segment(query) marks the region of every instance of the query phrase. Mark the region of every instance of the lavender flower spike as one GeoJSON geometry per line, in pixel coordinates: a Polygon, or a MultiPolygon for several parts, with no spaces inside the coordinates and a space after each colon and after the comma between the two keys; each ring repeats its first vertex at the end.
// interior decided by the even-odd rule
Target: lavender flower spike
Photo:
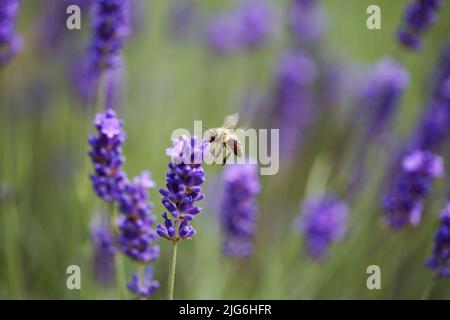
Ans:
{"type": "Polygon", "coordinates": [[[306,244],[307,250],[311,257],[315,259],[323,258],[332,243],[340,240],[345,235],[349,211],[347,205],[334,196],[325,195],[317,198],[313,198],[306,200],[302,206],[303,215],[298,225],[301,233],[305,235],[306,239],[306,244]]]}
{"type": "Polygon", "coordinates": [[[399,29],[397,33],[398,40],[401,45],[413,50],[418,50],[422,47],[421,40],[421,35],[428,30],[431,25],[437,20],[437,12],[442,4],[443,0],[413,0],[407,7],[404,13],[404,24],[399,29]]]}
{"type": "Polygon", "coordinates": [[[147,267],[144,275],[140,275],[136,273],[133,274],[131,280],[128,284],[128,288],[130,292],[134,294],[139,298],[146,298],[153,294],[159,287],[159,282],[153,279],[153,267],[147,267]]]}
{"type": "Polygon", "coordinates": [[[390,191],[384,196],[383,203],[385,211],[385,221],[392,229],[399,229],[409,224],[414,226],[420,223],[422,212],[422,203],[424,199],[429,193],[434,179],[441,176],[443,171],[443,161],[441,157],[428,151],[419,150],[415,150],[404,158],[402,162],[402,171],[396,179],[393,184],[390,191]]]}
{"type": "Polygon", "coordinates": [[[17,15],[19,11],[20,1],[18,0],[2,0],[0,3],[0,67],[7,65],[13,58],[22,48],[23,44],[23,38],[15,31],[15,27],[17,15]]]}
{"type": "Polygon", "coordinates": [[[445,277],[450,276],[450,204],[449,202],[441,215],[440,221],[440,225],[435,235],[435,241],[433,250],[433,254],[428,260],[426,264],[427,267],[432,270],[440,277],[445,277]]]}
{"type": "Polygon", "coordinates": [[[162,197],[161,201],[170,214],[162,213],[165,223],[157,225],[157,233],[162,237],[174,241],[191,238],[195,235],[195,229],[189,224],[200,211],[202,209],[195,204],[205,198],[201,192],[201,185],[205,180],[205,173],[202,167],[202,162],[209,152],[209,143],[202,142],[198,142],[196,136],[188,137],[184,135],[178,139],[174,139],[172,148],[167,149],[167,155],[171,156],[173,162],[168,162],[169,170],[166,176],[166,189],[161,188],[160,191],[162,197]]]}
{"type": "Polygon", "coordinates": [[[93,34],[89,48],[89,66],[94,69],[99,71],[116,67],[121,64],[121,51],[124,40],[130,33],[129,21],[130,11],[128,0],[96,0],[94,5],[92,26],[93,34]]]}
{"type": "Polygon", "coordinates": [[[255,198],[260,189],[260,185],[258,177],[257,166],[250,164],[245,164],[241,165],[231,165],[226,168],[223,177],[225,185],[224,195],[221,208],[221,216],[222,228],[225,236],[224,247],[224,253],[230,256],[243,257],[249,256],[252,252],[253,248],[252,240],[255,233],[255,225],[257,217],[256,199],[255,198]]]}
{"type": "Polygon", "coordinates": [[[409,77],[407,72],[403,67],[392,60],[388,59],[382,59],[376,65],[373,74],[363,90],[361,101],[361,106],[365,109],[363,113],[366,117],[366,133],[370,136],[374,137],[382,133],[385,128],[389,123],[409,82],[409,77]]]}
{"type": "Polygon", "coordinates": [[[289,12],[289,19],[291,31],[295,40],[300,43],[314,43],[321,39],[326,30],[326,15],[317,0],[292,0],[291,8],[289,12]]]}
{"type": "Polygon", "coordinates": [[[262,0],[247,0],[242,4],[239,10],[240,12],[241,29],[240,40],[246,47],[252,48],[261,46],[275,34],[275,29],[276,23],[275,19],[276,11],[274,7],[266,1],[262,0]]]}
{"type": "Polygon", "coordinates": [[[151,176],[149,172],[145,171],[139,176],[134,178],[131,183],[127,183],[118,200],[119,204],[119,209],[122,214],[118,222],[120,233],[118,240],[124,253],[132,259],[140,263],[144,264],[157,259],[159,255],[159,247],[153,244],[157,237],[155,230],[152,228],[155,221],[155,216],[150,214],[153,206],[149,200],[148,193],[149,188],[155,187],[155,183],[151,180],[151,176]]]}
{"type": "Polygon", "coordinates": [[[94,172],[90,177],[93,187],[98,196],[107,202],[111,202],[117,199],[126,182],[126,176],[122,169],[122,166],[125,160],[123,155],[121,146],[124,141],[126,136],[122,129],[123,122],[117,118],[114,110],[108,110],[103,113],[96,114],[94,122],[98,132],[98,136],[91,136],[88,141],[92,148],[89,154],[92,160],[94,172]]]}

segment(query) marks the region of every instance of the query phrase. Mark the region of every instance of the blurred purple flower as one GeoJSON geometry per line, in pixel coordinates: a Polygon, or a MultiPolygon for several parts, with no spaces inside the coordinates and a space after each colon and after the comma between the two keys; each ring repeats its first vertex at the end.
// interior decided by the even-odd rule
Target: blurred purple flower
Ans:
{"type": "Polygon", "coordinates": [[[385,220],[389,227],[395,229],[399,229],[409,224],[414,226],[420,223],[422,212],[422,203],[426,196],[430,193],[433,181],[442,175],[443,169],[443,158],[428,151],[419,150],[415,150],[402,159],[401,168],[401,172],[395,177],[391,187],[387,193],[383,196],[383,205],[385,212],[385,220]]]}
{"type": "Polygon", "coordinates": [[[250,0],[244,2],[239,9],[241,24],[241,32],[240,39],[245,47],[256,47],[260,46],[268,40],[275,33],[275,8],[265,0],[250,0]]]}
{"type": "Polygon", "coordinates": [[[240,42],[241,28],[240,19],[236,14],[227,12],[220,15],[212,19],[212,21],[208,24],[207,29],[207,42],[210,48],[217,53],[222,54],[230,54],[235,53],[241,50],[242,43],[240,42]]]}
{"type": "Polygon", "coordinates": [[[260,185],[258,177],[258,169],[257,165],[247,164],[236,164],[227,166],[223,174],[224,186],[224,190],[221,208],[221,223],[225,238],[224,245],[224,253],[230,256],[241,257],[249,256],[252,253],[253,247],[252,241],[255,233],[255,226],[257,215],[256,195],[260,190],[260,185]]]}
{"type": "Polygon", "coordinates": [[[141,275],[134,273],[132,276],[131,280],[128,284],[128,290],[139,298],[146,298],[153,294],[159,287],[159,282],[153,279],[153,268],[148,266],[145,270],[145,274],[141,275]]]}
{"type": "Polygon", "coordinates": [[[445,277],[450,276],[450,203],[448,203],[446,207],[443,211],[440,218],[440,225],[435,235],[434,240],[433,255],[427,260],[426,265],[429,269],[433,270],[439,277],[445,277]]]}
{"type": "Polygon", "coordinates": [[[430,101],[426,107],[420,121],[409,142],[409,148],[417,148],[440,153],[450,132],[450,124],[449,126],[450,117],[450,43],[447,43],[442,50],[441,56],[436,65],[432,80],[433,86],[431,89],[431,94],[430,101]]]}
{"type": "Polygon", "coordinates": [[[8,64],[18,52],[20,52],[23,46],[23,39],[21,35],[17,33],[15,29],[16,25],[16,21],[19,10],[20,2],[19,0],[2,0],[0,3],[0,68],[8,64]]]}
{"type": "Polygon", "coordinates": [[[311,85],[316,76],[316,66],[313,60],[308,56],[300,52],[288,52],[282,57],[275,75],[274,94],[274,118],[276,122],[276,126],[280,129],[280,154],[290,154],[297,151],[304,132],[310,121],[312,116],[311,85]]]}
{"type": "Polygon", "coordinates": [[[195,229],[190,225],[190,221],[202,210],[195,203],[204,199],[204,194],[201,193],[201,186],[205,180],[205,173],[202,167],[202,160],[208,153],[208,144],[203,142],[198,142],[196,136],[188,137],[184,135],[178,139],[174,139],[172,148],[167,149],[167,155],[171,156],[173,162],[168,162],[169,170],[166,176],[166,189],[161,188],[160,192],[162,196],[161,202],[170,213],[171,217],[163,212],[164,224],[157,225],[157,233],[162,237],[171,240],[177,240],[190,238],[195,235],[195,229]]]}
{"type": "Polygon", "coordinates": [[[398,40],[402,45],[414,50],[419,50],[421,47],[421,37],[423,33],[427,31],[430,26],[437,20],[437,12],[444,1],[438,0],[412,0],[410,4],[405,8],[403,25],[399,29],[397,33],[398,40]]]}
{"type": "Polygon", "coordinates": [[[377,63],[371,77],[363,90],[360,104],[364,108],[363,112],[365,119],[366,132],[368,136],[375,137],[380,135],[389,124],[403,94],[409,83],[409,77],[407,71],[400,65],[394,61],[389,59],[383,59],[377,63]]]}
{"type": "Polygon", "coordinates": [[[98,136],[90,136],[89,141],[91,148],[89,155],[93,162],[94,172],[90,177],[93,187],[98,196],[108,203],[117,200],[127,181],[126,176],[122,169],[125,159],[122,153],[122,144],[125,140],[126,136],[122,128],[122,121],[117,118],[114,110],[108,110],[103,113],[96,114],[94,122],[98,132],[98,136]]]}
{"type": "Polygon", "coordinates": [[[113,283],[116,270],[115,269],[115,256],[117,251],[114,245],[114,238],[107,219],[105,216],[95,216],[91,228],[91,238],[94,250],[94,256],[93,260],[94,264],[94,279],[101,284],[106,285],[113,283]]]}
{"type": "Polygon", "coordinates": [[[323,258],[332,243],[339,241],[345,235],[349,213],[347,205],[336,197],[329,195],[325,195],[315,198],[307,199],[302,205],[302,210],[303,214],[298,222],[299,231],[306,237],[306,245],[308,253],[315,259],[323,258]]]}
{"type": "Polygon", "coordinates": [[[413,137],[412,146],[425,150],[440,152],[445,142],[449,132],[450,127],[449,123],[450,119],[450,106],[449,102],[434,100],[427,107],[419,125],[413,137]]]}
{"type": "Polygon", "coordinates": [[[326,31],[326,17],[325,13],[319,4],[317,0],[292,0],[289,16],[290,29],[296,41],[303,43],[314,42],[320,39],[326,31]]]}
{"type": "Polygon", "coordinates": [[[244,49],[255,48],[259,47],[268,41],[276,32],[276,18],[277,16],[275,7],[264,0],[248,0],[243,2],[240,6],[231,11],[223,13],[212,19],[208,26],[207,35],[207,40],[210,47],[218,53],[225,54],[229,54],[239,52],[244,49]]]}
{"type": "Polygon", "coordinates": [[[155,183],[151,180],[151,176],[148,171],[144,171],[141,175],[134,178],[132,182],[128,182],[118,198],[119,209],[122,214],[119,218],[118,222],[120,233],[118,240],[124,253],[132,259],[141,263],[147,263],[156,260],[159,255],[159,247],[153,244],[157,237],[155,230],[152,228],[155,221],[155,216],[150,214],[153,206],[148,197],[148,189],[155,187],[155,183]]]}

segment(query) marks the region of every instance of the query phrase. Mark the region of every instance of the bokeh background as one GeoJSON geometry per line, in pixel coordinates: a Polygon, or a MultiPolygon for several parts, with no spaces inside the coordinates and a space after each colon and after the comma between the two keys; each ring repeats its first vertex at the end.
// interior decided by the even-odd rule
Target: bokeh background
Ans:
{"type": "MultiPolygon", "coordinates": [[[[319,80],[314,83],[314,107],[318,115],[305,133],[300,147],[289,164],[283,164],[276,176],[261,176],[262,190],[258,197],[259,216],[253,254],[245,259],[229,258],[223,254],[219,216],[221,166],[208,166],[203,211],[195,220],[196,238],[180,243],[174,297],[184,299],[382,299],[420,298],[428,286],[432,272],[423,266],[431,251],[439,213],[445,205],[448,176],[438,182],[425,204],[423,221],[419,226],[395,232],[383,226],[380,201],[392,154],[414,128],[427,100],[427,84],[441,49],[450,35],[450,7],[446,4],[439,13],[439,21],[426,33],[422,52],[414,53],[401,49],[394,38],[408,0],[324,0],[319,2],[325,12],[327,29],[319,44],[305,50],[319,67],[318,79],[329,64],[339,70],[338,90],[343,92],[325,103],[323,98],[327,90],[319,80]],[[378,59],[394,56],[410,73],[410,84],[383,141],[370,144],[365,162],[366,178],[356,197],[346,200],[351,211],[346,235],[340,242],[332,246],[324,259],[315,261],[306,254],[303,238],[294,224],[304,198],[329,191],[343,197],[346,178],[351,174],[359,132],[351,125],[357,117],[355,113],[356,96],[365,73],[378,59]],[[382,11],[382,30],[366,29],[366,8],[371,4],[378,4],[382,11]],[[370,265],[379,265],[382,272],[382,290],[368,290],[366,268],[370,265]]],[[[93,253],[90,229],[93,216],[109,209],[94,193],[88,177],[91,171],[87,138],[96,131],[92,124],[96,107],[82,102],[74,88],[73,71],[81,64],[89,36],[89,13],[83,9],[82,31],[65,29],[65,12],[49,10],[58,0],[39,1],[23,0],[17,28],[24,36],[24,48],[9,66],[1,70],[1,80],[2,126],[9,122],[9,130],[2,130],[2,144],[0,260],[0,299],[110,299],[118,297],[116,287],[97,284],[92,275],[93,253]],[[82,290],[66,289],[66,267],[74,263],[82,269],[82,290]]],[[[271,109],[270,94],[279,58],[293,46],[285,17],[290,1],[272,1],[278,9],[277,33],[260,47],[229,54],[220,54],[211,49],[205,39],[205,29],[210,20],[240,1],[192,1],[193,13],[181,28],[174,27],[172,10],[175,1],[135,1],[134,30],[124,47],[125,69],[123,95],[117,98],[116,112],[124,121],[127,138],[124,147],[126,172],[132,177],[145,169],[150,170],[158,186],[163,186],[169,158],[165,153],[172,131],[177,128],[192,128],[194,120],[201,120],[209,127],[219,126],[227,113],[240,112],[246,125],[265,128],[271,109]]],[[[156,278],[162,286],[152,299],[164,299],[171,250],[170,242],[160,239],[161,255],[154,265],[156,278]]],[[[430,297],[444,299],[450,297],[450,279],[441,278],[437,283],[430,297]]],[[[163,210],[157,190],[153,189],[150,196],[158,219],[163,210]]],[[[135,265],[126,259],[127,276],[135,271],[135,265]]]]}

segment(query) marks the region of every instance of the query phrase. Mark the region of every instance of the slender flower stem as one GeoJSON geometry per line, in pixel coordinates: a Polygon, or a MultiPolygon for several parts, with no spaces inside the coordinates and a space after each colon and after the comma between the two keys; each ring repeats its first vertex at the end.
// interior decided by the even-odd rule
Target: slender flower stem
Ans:
{"type": "MultiPolygon", "coordinates": [[[[118,288],[118,295],[120,299],[124,299],[126,296],[126,289],[125,272],[123,256],[120,252],[115,256],[116,276],[116,281],[118,288]]],[[[117,211],[116,207],[114,203],[111,204],[112,218],[113,216],[112,222],[114,233],[117,238],[119,231],[117,223],[117,211]]]]}
{"type": "Polygon", "coordinates": [[[435,287],[436,282],[436,278],[434,277],[432,277],[428,282],[427,287],[426,285],[425,289],[422,294],[421,299],[421,300],[425,300],[429,299],[435,287]]]}
{"type": "Polygon", "coordinates": [[[168,282],[168,288],[167,299],[169,300],[173,300],[174,288],[175,277],[176,265],[177,248],[178,242],[177,240],[173,240],[172,255],[170,266],[168,282]]]}

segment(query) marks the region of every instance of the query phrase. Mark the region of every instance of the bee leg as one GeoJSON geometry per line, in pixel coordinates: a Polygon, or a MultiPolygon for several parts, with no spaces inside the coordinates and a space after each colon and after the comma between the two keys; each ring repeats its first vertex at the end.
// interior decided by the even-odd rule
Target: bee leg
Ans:
{"type": "Polygon", "coordinates": [[[223,166],[225,166],[227,160],[231,154],[229,153],[227,153],[223,159],[222,167],[223,166]]]}

